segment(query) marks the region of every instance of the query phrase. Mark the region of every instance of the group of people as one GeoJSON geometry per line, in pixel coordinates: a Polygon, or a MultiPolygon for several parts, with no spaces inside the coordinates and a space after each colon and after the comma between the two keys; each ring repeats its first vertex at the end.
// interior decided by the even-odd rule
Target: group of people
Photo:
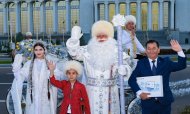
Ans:
{"type": "Polygon", "coordinates": [[[171,40],[171,48],[178,53],[178,62],[173,62],[167,58],[157,57],[160,52],[159,44],[156,40],[151,40],[146,43],[146,48],[144,48],[135,35],[136,18],[130,14],[126,18],[125,29],[122,36],[123,46],[126,51],[123,51],[123,65],[118,65],[118,51],[117,42],[114,38],[114,30],[113,25],[109,22],[101,20],[94,23],[91,31],[92,37],[88,44],[84,46],[80,46],[80,39],[82,35],[80,26],[75,26],[72,28],[71,37],[67,40],[66,45],[69,53],[73,60],[70,60],[65,63],[62,70],[58,69],[56,63],[46,58],[47,50],[42,42],[37,42],[33,47],[33,58],[22,65],[23,58],[22,54],[16,54],[13,66],[13,71],[15,78],[13,82],[11,91],[14,104],[15,114],[22,114],[21,104],[20,104],[22,93],[22,86],[24,81],[27,81],[26,111],[26,114],[56,114],[57,98],[57,88],[61,89],[64,95],[64,97],[61,105],[60,114],[120,114],[119,94],[118,91],[117,79],[119,73],[128,82],[131,88],[138,97],[141,98],[142,108],[142,114],[170,114],[171,110],[171,104],[173,101],[173,97],[169,85],[169,77],[171,72],[177,71],[186,68],[186,58],[179,44],[176,40],[171,40]],[[148,76],[152,76],[155,75],[162,75],[163,79],[164,92],[164,96],[157,98],[149,97],[149,94],[141,90],[136,81],[137,77],[148,76]],[[87,77],[86,84],[84,85],[76,79],[83,74],[87,77]],[[62,75],[67,76],[68,80],[59,80],[62,75]],[[138,59],[137,65],[131,65],[134,59],[138,59]],[[156,66],[156,73],[153,73],[152,66],[156,66]],[[79,63],[83,61],[83,65],[79,63]],[[156,61],[153,64],[152,61],[156,61]]]}

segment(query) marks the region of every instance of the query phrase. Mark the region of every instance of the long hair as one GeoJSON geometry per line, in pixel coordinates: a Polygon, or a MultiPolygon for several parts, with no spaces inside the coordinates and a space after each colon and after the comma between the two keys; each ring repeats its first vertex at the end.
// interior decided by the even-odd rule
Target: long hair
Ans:
{"type": "MultiPolygon", "coordinates": [[[[44,49],[44,53],[46,50],[45,47],[41,42],[37,42],[33,47],[33,55],[30,66],[29,71],[29,79],[28,83],[29,81],[30,94],[31,102],[33,102],[33,97],[32,92],[33,94],[32,87],[33,89],[32,77],[32,73],[33,69],[34,61],[36,58],[36,56],[34,52],[35,48],[38,46],[42,47],[44,49]]],[[[48,97],[50,100],[49,86],[49,79],[48,82],[48,97]]],[[[46,66],[47,66],[47,62],[48,62],[46,58],[45,57],[45,53],[44,54],[44,58],[46,62],[46,66]]]]}

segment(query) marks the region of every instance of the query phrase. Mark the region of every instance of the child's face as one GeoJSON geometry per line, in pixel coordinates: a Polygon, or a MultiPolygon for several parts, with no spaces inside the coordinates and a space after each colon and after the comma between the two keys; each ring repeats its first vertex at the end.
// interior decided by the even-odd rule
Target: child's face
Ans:
{"type": "Polygon", "coordinates": [[[77,70],[71,69],[66,72],[66,73],[69,80],[70,81],[75,81],[77,78],[78,73],[75,71],[77,70]]]}

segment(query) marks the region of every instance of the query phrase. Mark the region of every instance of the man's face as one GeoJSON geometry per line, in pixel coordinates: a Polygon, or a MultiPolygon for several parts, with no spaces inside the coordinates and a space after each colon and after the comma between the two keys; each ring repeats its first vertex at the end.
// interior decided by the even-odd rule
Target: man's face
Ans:
{"type": "Polygon", "coordinates": [[[97,41],[99,42],[103,42],[108,40],[108,35],[107,35],[104,33],[99,33],[96,37],[97,41]]]}
{"type": "Polygon", "coordinates": [[[26,39],[32,39],[32,36],[26,36],[26,39]]]}
{"type": "Polygon", "coordinates": [[[130,31],[135,29],[135,25],[134,22],[130,21],[125,25],[126,29],[130,31]]]}
{"type": "Polygon", "coordinates": [[[149,43],[148,45],[147,43],[146,52],[147,56],[151,59],[154,60],[158,57],[158,55],[160,52],[160,48],[158,48],[156,43],[149,43]]]}

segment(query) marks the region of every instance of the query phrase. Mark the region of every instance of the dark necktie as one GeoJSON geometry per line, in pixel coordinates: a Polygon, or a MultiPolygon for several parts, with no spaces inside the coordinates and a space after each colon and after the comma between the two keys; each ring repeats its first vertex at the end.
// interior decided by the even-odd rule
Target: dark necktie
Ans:
{"type": "Polygon", "coordinates": [[[156,71],[155,60],[153,60],[152,63],[153,63],[152,67],[152,71],[153,75],[156,75],[156,71]]]}

